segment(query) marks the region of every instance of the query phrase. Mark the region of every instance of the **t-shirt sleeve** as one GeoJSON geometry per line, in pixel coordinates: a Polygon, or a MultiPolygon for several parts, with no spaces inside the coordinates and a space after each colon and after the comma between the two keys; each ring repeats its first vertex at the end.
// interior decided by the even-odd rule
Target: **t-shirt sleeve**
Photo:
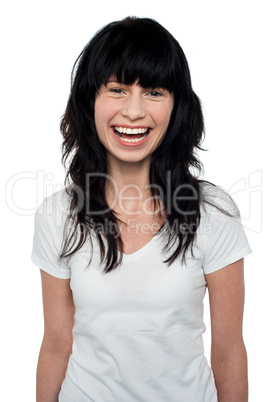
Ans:
{"type": "MultiPolygon", "coordinates": [[[[202,237],[203,241],[202,245],[203,247],[203,269],[205,274],[209,274],[237,261],[242,258],[251,253],[250,247],[242,224],[238,208],[235,205],[235,209],[227,210],[234,215],[230,216],[220,211],[214,207],[209,208],[209,217],[205,221],[205,227],[201,226],[204,233],[202,237]]],[[[225,204],[220,206],[224,208],[225,204]]]]}
{"type": "Polygon", "coordinates": [[[51,200],[52,199],[47,197],[39,207],[36,212],[35,216],[33,241],[31,258],[32,262],[42,270],[58,278],[65,279],[69,279],[71,276],[71,271],[66,260],[59,260],[60,251],[63,237],[64,223],[62,212],[51,200]]]}

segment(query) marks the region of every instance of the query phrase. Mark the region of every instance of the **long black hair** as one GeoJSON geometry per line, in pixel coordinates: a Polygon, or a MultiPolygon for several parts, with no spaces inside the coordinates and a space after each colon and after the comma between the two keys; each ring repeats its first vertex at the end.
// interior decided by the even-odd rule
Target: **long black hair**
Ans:
{"type": "Polygon", "coordinates": [[[117,81],[130,85],[137,81],[143,88],[164,88],[174,95],[174,105],[167,131],[163,140],[152,155],[149,173],[149,180],[155,211],[160,200],[166,211],[167,231],[165,250],[175,242],[177,246],[171,256],[163,262],[169,265],[180,255],[184,258],[187,250],[192,247],[200,220],[201,190],[201,182],[198,178],[203,166],[197,157],[196,150],[201,148],[204,132],[204,124],[200,101],[192,88],[189,67],[182,48],[174,37],[156,21],[146,18],[127,17],[121,21],[112,22],[97,32],[85,47],[75,63],[72,73],[72,85],[66,110],[61,121],[63,164],[67,167],[67,160],[70,160],[67,170],[65,185],[70,184],[67,191],[71,197],[69,217],[66,222],[64,240],[60,257],[69,257],[80,249],[88,238],[92,241],[91,236],[92,231],[96,234],[100,248],[102,262],[105,262],[104,272],[106,273],[118,266],[122,261],[123,243],[120,236],[116,214],[106,203],[105,194],[105,186],[108,169],[106,151],[98,137],[94,120],[94,109],[95,97],[101,85],[106,83],[110,77],[116,77],[117,81]],[[100,226],[107,240],[107,250],[100,232],[100,226]],[[176,194],[175,203],[170,202],[176,194]],[[90,204],[90,210],[85,206],[90,204]]]}

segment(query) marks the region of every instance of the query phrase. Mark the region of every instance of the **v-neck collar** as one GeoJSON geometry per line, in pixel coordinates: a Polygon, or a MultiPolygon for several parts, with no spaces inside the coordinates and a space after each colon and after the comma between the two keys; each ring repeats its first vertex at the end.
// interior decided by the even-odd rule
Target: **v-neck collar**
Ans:
{"type": "MultiPolygon", "coordinates": [[[[143,246],[141,248],[130,254],[128,254],[122,253],[123,257],[123,260],[130,260],[138,258],[142,256],[147,253],[147,252],[153,245],[163,232],[165,226],[167,221],[167,218],[163,223],[161,227],[153,237],[143,246]]],[[[108,243],[106,237],[101,233],[101,235],[107,247],[108,243]]]]}

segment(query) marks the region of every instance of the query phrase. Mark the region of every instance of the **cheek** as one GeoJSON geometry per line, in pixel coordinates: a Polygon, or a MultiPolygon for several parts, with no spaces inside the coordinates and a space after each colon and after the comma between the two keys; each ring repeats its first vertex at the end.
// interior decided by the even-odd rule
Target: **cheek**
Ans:
{"type": "Polygon", "coordinates": [[[110,137],[109,129],[112,119],[116,113],[116,108],[115,110],[113,103],[100,98],[95,101],[94,115],[96,130],[100,141],[104,146],[105,147],[109,147],[110,137]]]}
{"type": "Polygon", "coordinates": [[[154,121],[156,122],[157,126],[164,128],[162,129],[167,129],[170,120],[172,109],[173,108],[165,106],[167,107],[158,108],[158,109],[154,115],[155,116],[155,120],[154,121]]]}
{"type": "Polygon", "coordinates": [[[105,110],[107,110],[103,107],[102,102],[100,102],[96,100],[95,105],[94,115],[96,130],[99,138],[103,145],[105,145],[105,110]]]}
{"type": "Polygon", "coordinates": [[[116,113],[116,111],[114,107],[111,102],[106,102],[100,99],[98,101],[98,98],[95,102],[95,120],[96,128],[101,127],[107,126],[112,119],[116,113]]]}
{"type": "Polygon", "coordinates": [[[101,104],[103,103],[97,100],[96,99],[95,106],[95,110],[94,115],[95,123],[97,131],[101,128],[103,121],[104,118],[103,113],[104,115],[103,111],[105,111],[105,109],[101,104]]]}

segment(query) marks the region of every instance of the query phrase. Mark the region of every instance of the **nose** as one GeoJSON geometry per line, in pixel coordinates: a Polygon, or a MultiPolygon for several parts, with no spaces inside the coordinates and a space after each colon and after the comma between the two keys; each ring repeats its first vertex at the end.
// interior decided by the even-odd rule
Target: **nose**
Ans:
{"type": "Polygon", "coordinates": [[[121,112],[124,117],[128,117],[131,120],[137,120],[145,117],[146,113],[144,108],[142,96],[141,95],[137,93],[132,93],[126,100],[121,112]]]}

